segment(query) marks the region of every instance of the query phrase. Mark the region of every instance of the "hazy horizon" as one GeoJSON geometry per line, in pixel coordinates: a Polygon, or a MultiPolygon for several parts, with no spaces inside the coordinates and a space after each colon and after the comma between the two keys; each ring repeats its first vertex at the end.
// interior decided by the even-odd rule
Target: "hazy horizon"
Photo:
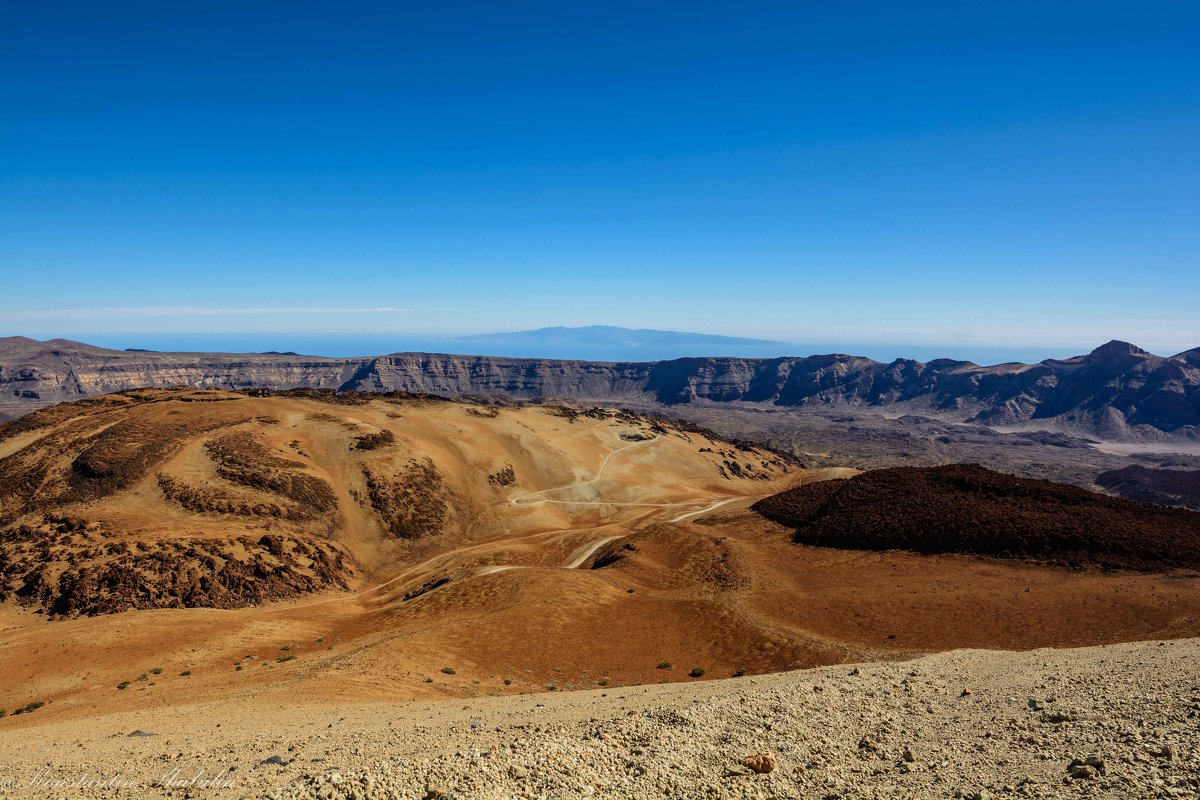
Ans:
{"type": "MultiPolygon", "coordinates": [[[[57,337],[40,335],[34,339],[63,338],[117,350],[142,349],[155,351],[248,353],[283,352],[337,358],[385,355],[400,352],[420,352],[565,360],[622,361],[653,361],[687,357],[720,356],[764,358],[842,353],[887,362],[900,358],[928,361],[939,358],[971,361],[983,365],[1013,362],[1031,363],[1086,354],[1109,340],[1054,347],[986,345],[982,344],[932,345],[916,343],[846,342],[764,342],[760,344],[693,347],[664,344],[624,347],[590,343],[511,344],[471,341],[468,337],[428,334],[382,334],[283,332],[260,333],[234,332],[226,333],[182,332],[162,334],[83,333],[57,337]]],[[[1168,350],[1132,343],[1158,355],[1171,356],[1191,347],[1168,350]]],[[[722,336],[711,332],[671,332],[678,333],[722,336]]]]}

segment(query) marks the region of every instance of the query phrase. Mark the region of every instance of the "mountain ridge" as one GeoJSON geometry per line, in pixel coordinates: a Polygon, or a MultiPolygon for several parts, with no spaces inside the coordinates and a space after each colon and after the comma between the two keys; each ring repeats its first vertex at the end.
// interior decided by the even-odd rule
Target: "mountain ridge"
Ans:
{"type": "Polygon", "coordinates": [[[309,388],[364,391],[407,391],[449,396],[506,395],[514,398],[656,402],[663,405],[730,403],[802,408],[866,407],[1002,428],[1043,427],[1115,441],[1200,439],[1200,347],[1171,357],[1155,355],[1115,339],[1083,355],[1026,364],[1012,362],[988,367],[952,359],[879,361],[843,353],[770,358],[694,357],[648,362],[619,362],[518,358],[406,352],[357,359],[265,354],[179,353],[108,350],[63,339],[41,342],[23,337],[0,338],[0,412],[12,418],[49,404],[135,388],[184,385],[196,388],[309,388]]]}

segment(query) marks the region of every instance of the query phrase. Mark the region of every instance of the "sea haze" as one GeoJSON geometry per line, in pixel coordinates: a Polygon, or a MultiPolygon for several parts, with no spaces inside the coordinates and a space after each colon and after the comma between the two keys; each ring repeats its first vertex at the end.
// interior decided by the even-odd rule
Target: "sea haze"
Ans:
{"type": "Polygon", "coordinates": [[[325,357],[357,357],[403,352],[450,353],[512,357],[609,361],[650,361],[689,357],[722,356],[758,358],[834,353],[845,353],[887,362],[903,357],[924,361],[945,358],[988,364],[1012,362],[1034,363],[1049,358],[1066,358],[1086,352],[1094,345],[1072,344],[1057,346],[1029,345],[989,345],[883,344],[867,342],[783,342],[658,331],[652,333],[674,334],[679,338],[643,336],[643,340],[568,336],[530,337],[541,330],[465,337],[429,334],[298,333],[111,333],[79,334],[66,337],[106,348],[186,352],[288,352],[325,357]]]}

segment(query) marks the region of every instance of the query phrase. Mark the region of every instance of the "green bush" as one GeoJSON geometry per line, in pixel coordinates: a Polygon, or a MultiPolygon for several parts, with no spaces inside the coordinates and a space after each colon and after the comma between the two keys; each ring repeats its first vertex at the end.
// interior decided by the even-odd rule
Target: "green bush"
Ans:
{"type": "Polygon", "coordinates": [[[445,666],[440,671],[445,674],[450,675],[455,675],[456,671],[453,667],[445,666]]]}
{"type": "Polygon", "coordinates": [[[705,670],[700,667],[695,667],[689,672],[689,676],[695,678],[701,677],[705,674],[705,670]]]}

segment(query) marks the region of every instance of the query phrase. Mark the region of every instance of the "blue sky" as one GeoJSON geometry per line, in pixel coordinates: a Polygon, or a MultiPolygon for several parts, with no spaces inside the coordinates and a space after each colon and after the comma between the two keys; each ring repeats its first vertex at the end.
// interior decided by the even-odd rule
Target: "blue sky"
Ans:
{"type": "Polygon", "coordinates": [[[50,335],[262,332],[442,334],[600,323],[844,344],[864,342],[1075,351],[1118,337],[1167,353],[1200,343],[1200,6],[1193,2],[688,3],[54,2],[0,5],[0,334],[50,335]]]}

